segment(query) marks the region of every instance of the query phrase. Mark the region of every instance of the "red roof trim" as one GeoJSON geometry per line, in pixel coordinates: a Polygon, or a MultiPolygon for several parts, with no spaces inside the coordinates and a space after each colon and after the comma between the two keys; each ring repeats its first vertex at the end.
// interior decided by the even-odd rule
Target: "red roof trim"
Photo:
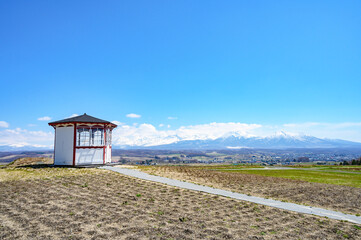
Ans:
{"type": "Polygon", "coordinates": [[[105,147],[103,146],[76,146],[76,149],[83,149],[92,148],[96,148],[101,149],[105,147]]]}
{"type": "Polygon", "coordinates": [[[48,125],[53,126],[62,125],[77,124],[77,123],[80,124],[87,124],[98,125],[96,124],[106,125],[107,127],[112,126],[110,127],[116,128],[117,126],[116,124],[110,123],[104,123],[106,124],[99,122],[68,122],[64,123],[48,123],[48,125]]]}

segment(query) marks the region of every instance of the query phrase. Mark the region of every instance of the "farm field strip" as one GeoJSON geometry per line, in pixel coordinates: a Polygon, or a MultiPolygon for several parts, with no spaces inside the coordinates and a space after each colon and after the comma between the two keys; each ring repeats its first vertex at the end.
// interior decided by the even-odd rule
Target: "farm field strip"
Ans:
{"type": "MultiPolygon", "coordinates": [[[[259,197],[267,198],[304,205],[322,208],[351,214],[360,216],[361,212],[361,188],[331,184],[306,181],[302,181],[298,179],[292,179],[270,176],[266,176],[260,175],[266,172],[272,174],[277,170],[268,171],[260,170],[260,174],[244,174],[248,170],[232,171],[218,171],[207,168],[184,166],[138,166],[137,168],[145,172],[156,175],[203,185],[259,197]]],[[[293,174],[295,170],[289,171],[284,171],[289,174],[293,174]]],[[[360,178],[360,175],[355,176],[360,178]]],[[[303,170],[301,173],[304,174],[303,170]]]]}
{"type": "Polygon", "coordinates": [[[361,171],[355,170],[346,169],[344,170],[338,170],[335,168],[305,168],[285,167],[266,167],[264,168],[217,168],[211,169],[209,170],[224,171],[233,171],[252,170],[266,170],[264,171],[271,170],[292,170],[309,171],[313,171],[335,173],[342,173],[357,174],[361,174],[361,171]]]}
{"type": "Polygon", "coordinates": [[[193,183],[186,182],[168,178],[157,176],[152,175],[142,172],[138,170],[118,167],[105,166],[99,168],[109,170],[130,176],[150,181],[157,182],[177,187],[209,193],[246,201],[264,205],[278,208],[296,212],[316,215],[326,217],[333,219],[341,220],[345,220],[356,223],[361,224],[361,217],[357,216],[324,209],[311,207],[290,203],[257,197],[247,195],[224,190],[205,186],[198,185],[193,183]]]}
{"type": "MultiPolygon", "coordinates": [[[[301,169],[291,168],[293,169],[252,169],[232,170],[232,172],[239,172],[245,174],[254,174],[263,176],[284,178],[298,180],[312,182],[331,184],[341,185],[361,188],[361,173],[345,172],[339,172],[327,170],[323,170],[301,169]]],[[[225,170],[221,169],[215,171],[231,171],[229,170],[225,170]]]]}
{"type": "Polygon", "coordinates": [[[361,166],[357,165],[319,165],[321,166],[315,165],[291,165],[286,167],[291,168],[307,169],[311,169],[330,170],[336,170],[349,171],[353,171],[360,172],[361,170],[361,166]]]}
{"type": "Polygon", "coordinates": [[[200,168],[203,169],[218,171],[234,171],[255,170],[266,170],[264,171],[271,170],[269,171],[276,170],[292,170],[307,171],[311,171],[316,172],[316,171],[320,172],[339,173],[360,174],[361,174],[361,171],[357,168],[346,168],[326,167],[294,167],[290,166],[282,167],[275,166],[275,167],[235,167],[231,166],[225,167],[220,168],[215,166],[216,167],[200,168]]]}

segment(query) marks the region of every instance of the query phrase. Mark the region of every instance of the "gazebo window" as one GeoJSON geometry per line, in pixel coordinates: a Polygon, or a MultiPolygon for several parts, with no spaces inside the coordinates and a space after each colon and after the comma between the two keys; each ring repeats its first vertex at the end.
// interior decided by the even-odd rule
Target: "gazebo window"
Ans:
{"type": "Polygon", "coordinates": [[[91,142],[92,146],[103,146],[104,144],[104,133],[102,128],[95,128],[90,130],[92,130],[92,132],[91,136],[92,136],[91,142]]]}
{"type": "Polygon", "coordinates": [[[77,146],[90,146],[90,129],[88,128],[78,128],[77,131],[77,146]]]}
{"type": "Polygon", "coordinates": [[[104,146],[104,129],[102,128],[93,128],[81,127],[77,129],[77,135],[76,142],[77,146],[104,146]]]}

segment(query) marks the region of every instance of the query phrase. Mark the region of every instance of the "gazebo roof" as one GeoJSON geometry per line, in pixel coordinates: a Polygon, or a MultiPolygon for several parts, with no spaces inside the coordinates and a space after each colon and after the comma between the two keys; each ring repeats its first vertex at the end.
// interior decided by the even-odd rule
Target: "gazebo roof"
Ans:
{"type": "Polygon", "coordinates": [[[93,117],[94,116],[87,115],[85,112],[84,114],[79,116],[68,118],[62,120],[51,122],[48,124],[52,126],[59,124],[68,123],[97,123],[108,124],[112,126],[113,127],[117,127],[117,125],[108,121],[93,117]]]}

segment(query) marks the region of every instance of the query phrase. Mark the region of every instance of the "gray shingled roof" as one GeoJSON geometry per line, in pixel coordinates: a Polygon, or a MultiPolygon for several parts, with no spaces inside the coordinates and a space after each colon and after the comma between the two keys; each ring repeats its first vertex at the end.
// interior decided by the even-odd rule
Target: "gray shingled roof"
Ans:
{"type": "Polygon", "coordinates": [[[87,115],[85,112],[84,114],[79,116],[68,118],[62,120],[51,122],[50,121],[49,125],[53,124],[62,123],[74,123],[72,122],[81,123],[110,123],[114,125],[116,125],[108,121],[93,117],[94,116],[87,115]]]}

